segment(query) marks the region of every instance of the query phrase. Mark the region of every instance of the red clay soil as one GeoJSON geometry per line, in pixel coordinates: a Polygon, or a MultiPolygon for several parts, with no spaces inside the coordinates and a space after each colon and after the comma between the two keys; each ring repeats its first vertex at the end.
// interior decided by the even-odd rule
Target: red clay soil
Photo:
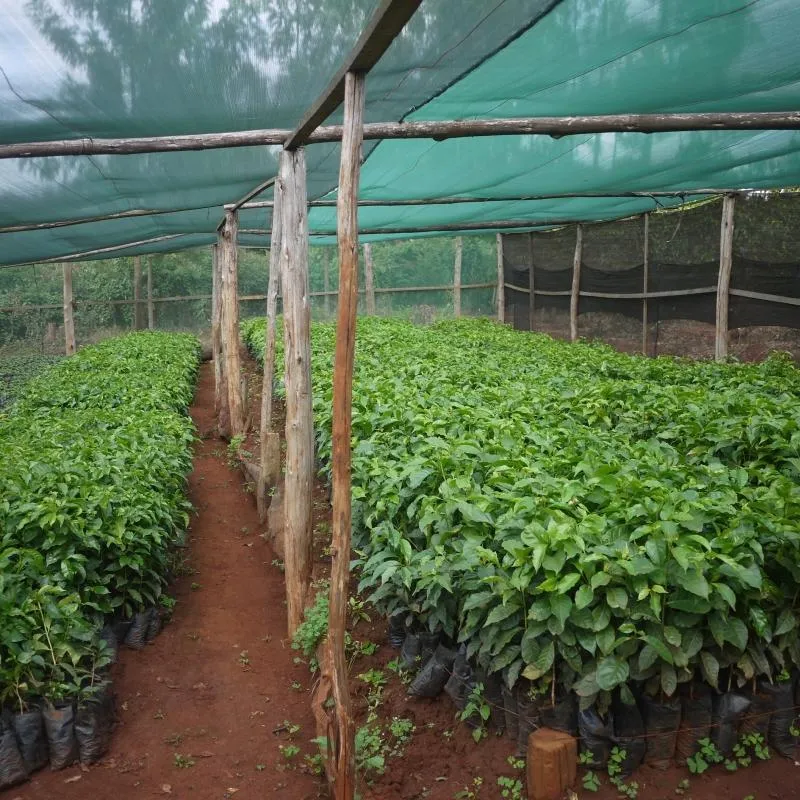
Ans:
{"type": "MultiPolygon", "coordinates": [[[[139,653],[122,648],[113,676],[119,716],[110,751],[102,763],[83,771],[76,766],[59,772],[39,771],[28,783],[0,794],[6,800],[131,800],[151,797],[248,800],[271,797],[304,800],[327,794],[317,778],[287,764],[278,747],[289,743],[286,732],[272,733],[287,720],[302,727],[295,738],[303,753],[313,750],[307,740],[315,736],[310,711],[310,677],[306,666],[293,664],[294,652],[286,639],[285,590],[281,571],[270,564],[275,556],[262,538],[254,501],[244,490],[240,474],[226,466],[225,443],[211,436],[198,442],[188,495],[197,510],[191,521],[186,559],[191,572],[178,578],[169,591],[177,600],[173,618],[151,645],[139,653]],[[193,766],[176,766],[176,753],[193,761],[193,766]]],[[[191,413],[201,437],[214,429],[213,402],[213,369],[204,363],[191,413]]]]}
{"type": "MultiPolygon", "coordinates": [[[[310,698],[313,677],[286,640],[283,574],[273,564],[274,554],[262,538],[253,498],[245,491],[240,472],[226,465],[226,443],[214,437],[212,368],[204,364],[192,415],[203,440],[198,442],[189,493],[196,508],[188,539],[187,560],[192,572],[179,578],[169,591],[178,601],[172,621],[144,652],[124,651],[113,675],[121,719],[106,760],[84,772],[76,767],[58,773],[38,772],[30,783],[0,794],[3,800],[128,800],[157,797],[212,799],[282,798],[300,800],[327,796],[327,788],[304,766],[303,755],[316,753],[310,698]],[[292,740],[281,728],[285,720],[302,727],[292,740]],[[277,748],[291,743],[301,750],[288,760],[277,748]],[[192,767],[176,766],[175,753],[195,761],[192,767]]],[[[446,695],[433,700],[409,699],[404,683],[386,665],[400,654],[386,645],[386,623],[368,606],[369,620],[351,624],[353,640],[379,644],[376,654],[354,658],[351,667],[351,693],[359,727],[366,722],[368,685],[357,676],[373,669],[382,671],[386,681],[376,723],[385,731],[393,716],[412,720],[416,730],[401,752],[387,756],[385,774],[358,780],[363,800],[495,800],[501,797],[497,777],[525,778],[506,761],[517,750],[510,738],[492,735],[476,744],[446,695]]],[[[718,767],[698,778],[677,767],[662,772],[645,766],[632,777],[639,785],[638,800],[743,800],[751,795],[758,800],[800,800],[800,766],[777,756],[732,774],[718,767]],[[674,791],[688,777],[690,788],[681,796],[674,791]]],[[[323,578],[329,570],[330,509],[325,485],[317,481],[314,494],[315,578],[323,578]]],[[[251,359],[243,361],[250,376],[250,418],[257,421],[261,380],[251,359]]],[[[619,796],[601,773],[602,788],[595,795],[576,787],[577,797],[610,800],[619,796]]],[[[256,442],[250,439],[246,446],[256,452],[256,442]]]]}

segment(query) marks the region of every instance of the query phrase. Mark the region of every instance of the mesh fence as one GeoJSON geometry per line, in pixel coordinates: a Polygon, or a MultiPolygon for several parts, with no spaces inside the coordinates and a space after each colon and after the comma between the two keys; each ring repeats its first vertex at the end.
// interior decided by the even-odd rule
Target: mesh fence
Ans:
{"type": "MultiPolygon", "coordinates": [[[[677,212],[661,212],[611,223],[584,225],[580,266],[578,333],[581,337],[602,339],[626,351],[642,350],[646,338],[648,354],[713,356],[720,249],[721,202],[716,200],[677,212]],[[645,286],[645,251],[647,246],[647,280],[645,286]]],[[[729,311],[730,353],[745,358],[759,358],[772,349],[785,349],[800,355],[800,199],[795,195],[775,195],[767,199],[761,197],[739,198],[736,202],[729,311]]],[[[506,289],[506,319],[519,329],[544,331],[563,339],[570,335],[570,301],[578,226],[568,226],[552,232],[507,235],[502,238],[506,289]],[[534,292],[531,305],[531,280],[534,292]]]]}

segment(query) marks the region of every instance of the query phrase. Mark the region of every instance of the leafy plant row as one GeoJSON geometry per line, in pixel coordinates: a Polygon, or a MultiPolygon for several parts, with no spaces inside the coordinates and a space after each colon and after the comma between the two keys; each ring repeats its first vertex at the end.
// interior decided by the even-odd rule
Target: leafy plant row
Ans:
{"type": "Polygon", "coordinates": [[[21,391],[27,382],[51,365],[61,360],[61,356],[29,355],[0,358],[0,408],[11,403],[21,391]]]}
{"type": "MultiPolygon", "coordinates": [[[[565,344],[540,335],[516,332],[485,321],[458,319],[421,329],[393,319],[359,319],[353,398],[353,472],[354,532],[362,587],[386,614],[404,610],[467,645],[470,656],[489,672],[501,672],[510,687],[524,675],[534,695],[577,691],[583,706],[606,706],[614,689],[632,703],[634,686],[652,696],[670,696],[695,676],[722,690],[761,677],[777,681],[800,664],[797,587],[800,583],[800,374],[787,357],[777,355],[760,364],[708,363],[627,356],[601,344],[565,344]]],[[[315,325],[312,332],[314,398],[319,454],[327,464],[330,451],[333,326],[315,325]]],[[[263,321],[249,321],[243,331],[254,352],[263,350],[263,321]]]]}
{"type": "Polygon", "coordinates": [[[33,696],[54,700],[78,694],[94,683],[108,657],[97,635],[104,622],[158,604],[169,566],[170,550],[188,524],[189,505],[185,497],[185,479],[191,464],[192,424],[185,411],[192,397],[199,352],[198,342],[191,336],[143,333],[110,340],[68,358],[28,384],[15,404],[0,416],[0,690],[3,702],[23,710],[33,696]]]}

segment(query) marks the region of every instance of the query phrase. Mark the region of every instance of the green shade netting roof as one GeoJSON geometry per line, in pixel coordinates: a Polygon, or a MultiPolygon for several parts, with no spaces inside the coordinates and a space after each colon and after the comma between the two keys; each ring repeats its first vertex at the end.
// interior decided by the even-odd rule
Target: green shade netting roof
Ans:
{"type": "MultiPolygon", "coordinates": [[[[800,25],[800,3],[790,0],[423,0],[422,7],[367,78],[367,121],[691,111],[761,111],[800,109],[800,59],[795,41],[800,25]]],[[[0,143],[84,137],[147,136],[294,126],[340,65],[376,6],[375,0],[170,0],[0,0],[0,143]]],[[[482,202],[360,209],[360,223],[374,239],[395,236],[401,228],[519,220],[531,227],[568,219],[586,221],[618,218],[681,200],[622,197],[627,192],[715,188],[774,187],[800,184],[800,132],[717,132],[581,135],[558,138],[526,136],[366,143],[361,197],[379,200],[474,197],[482,202]],[[519,201],[520,195],[602,193],[610,196],[519,201]]],[[[137,209],[172,212],[0,235],[0,265],[62,257],[149,240],[113,254],[175,249],[213,242],[224,204],[238,199],[276,172],[278,147],[256,147],[203,152],[0,161],[0,226],[85,218],[137,209]]],[[[308,146],[309,197],[335,197],[339,157],[338,145],[308,146]]],[[[334,209],[312,208],[309,225],[315,242],[332,242],[334,209]]],[[[269,230],[269,211],[241,211],[240,228],[269,230]]],[[[266,234],[241,234],[242,244],[268,244],[266,234]]]]}

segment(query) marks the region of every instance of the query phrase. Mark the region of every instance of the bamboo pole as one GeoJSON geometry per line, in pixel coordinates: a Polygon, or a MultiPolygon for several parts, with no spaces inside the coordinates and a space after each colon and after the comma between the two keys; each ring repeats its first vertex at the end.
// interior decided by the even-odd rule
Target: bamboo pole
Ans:
{"type": "Polygon", "coordinates": [[[644,214],[644,221],[643,269],[642,328],[642,351],[645,356],[648,354],[648,327],[649,323],[648,316],[649,309],[648,304],[649,264],[649,214],[644,214]]]}
{"type": "Polygon", "coordinates": [[[576,234],[576,242],[573,265],[572,285],[570,299],[570,341],[575,342],[578,338],[578,322],[580,287],[580,281],[582,254],[583,240],[583,226],[578,223],[576,234]]]}
{"type": "Polygon", "coordinates": [[[63,263],[63,313],[65,337],[65,352],[67,356],[73,355],[76,351],[76,345],[74,319],[74,307],[72,277],[73,268],[71,263],[63,263]]]}
{"type": "Polygon", "coordinates": [[[152,262],[148,257],[147,264],[147,325],[149,330],[153,330],[155,327],[155,318],[153,298],[152,262]]]}
{"type": "Polygon", "coordinates": [[[231,438],[244,434],[245,430],[244,406],[241,383],[241,370],[239,350],[239,321],[237,292],[238,280],[237,237],[238,222],[236,212],[226,212],[226,221],[219,235],[218,256],[220,267],[220,284],[222,309],[221,320],[221,329],[230,420],[230,434],[231,438]]]}
{"type": "Polygon", "coordinates": [[[310,323],[308,249],[308,232],[305,152],[300,149],[281,152],[277,190],[281,196],[281,241],[280,256],[284,309],[283,317],[285,364],[286,410],[285,543],[285,566],[288,614],[288,630],[290,638],[301,622],[310,586],[312,554],[312,489],[314,448],[310,364],[310,323]]]}
{"type": "Polygon", "coordinates": [[[227,385],[225,373],[223,344],[222,343],[222,315],[221,282],[219,252],[219,244],[211,246],[212,258],[212,356],[214,364],[215,384],[215,412],[218,416],[220,432],[229,431],[230,426],[227,396],[227,385]]]}
{"type": "Polygon", "coordinates": [[[363,247],[364,251],[365,271],[366,314],[373,317],[376,313],[376,308],[374,284],[374,268],[371,245],[367,242],[363,247]]]}
{"type": "Polygon", "coordinates": [[[461,302],[462,280],[461,276],[462,270],[463,248],[463,237],[457,237],[455,240],[455,255],[454,268],[453,291],[453,295],[454,317],[461,317],[461,302]]]}
{"type": "Polygon", "coordinates": [[[504,266],[503,243],[502,235],[498,233],[496,237],[497,267],[496,309],[497,318],[500,323],[505,323],[505,294],[504,289],[505,285],[504,272],[504,266]]]}
{"type": "Polygon", "coordinates": [[[732,268],[735,200],[735,195],[726,195],[723,202],[721,223],[720,242],[720,263],[718,279],[716,304],[715,347],[715,357],[717,361],[726,360],[728,353],[728,318],[730,281],[732,268]]]}
{"type": "Polygon", "coordinates": [[[358,224],[357,203],[362,145],[362,132],[365,92],[365,77],[363,73],[349,73],[346,77],[344,117],[345,135],[342,141],[337,212],[337,224],[340,268],[338,310],[333,387],[332,454],[332,504],[333,508],[331,585],[328,636],[332,669],[331,677],[335,707],[337,740],[332,751],[335,764],[334,800],[353,800],[355,787],[354,721],[348,686],[348,672],[344,645],[350,571],[351,527],[351,453],[352,385],[355,345],[358,292],[358,224]]]}
{"type": "Polygon", "coordinates": [[[278,433],[273,430],[273,389],[275,362],[277,299],[280,288],[280,258],[282,243],[282,214],[279,202],[272,216],[272,227],[271,246],[269,256],[269,273],[267,290],[265,344],[262,383],[262,400],[260,426],[260,469],[257,487],[257,503],[260,522],[266,518],[268,490],[277,483],[280,466],[280,439],[278,433]]]}
{"type": "Polygon", "coordinates": [[[529,331],[535,331],[535,272],[533,246],[533,234],[529,233],[527,237],[527,249],[529,273],[529,301],[528,305],[529,317],[529,331]]]}
{"type": "MultiPolygon", "coordinates": [[[[619,133],[648,133],[720,130],[800,130],[800,111],[779,111],[775,112],[717,112],[535,117],[500,119],[368,123],[363,126],[364,140],[407,139],[442,139],[508,135],[538,135],[559,137],[582,134],[619,133]]],[[[284,129],[256,129],[252,130],[168,136],[116,138],[79,138],[0,145],[0,159],[57,156],[83,156],[105,154],[122,155],[161,152],[173,152],[270,145],[296,146],[292,139],[294,132],[284,129]]],[[[342,125],[318,127],[305,137],[305,144],[342,141],[342,125]]],[[[257,189],[241,203],[257,194],[257,189]]]]}
{"type": "Polygon", "coordinates": [[[133,296],[134,302],[132,324],[133,330],[139,330],[142,328],[141,289],[142,279],[141,256],[134,256],[133,261],[133,296]]]}

